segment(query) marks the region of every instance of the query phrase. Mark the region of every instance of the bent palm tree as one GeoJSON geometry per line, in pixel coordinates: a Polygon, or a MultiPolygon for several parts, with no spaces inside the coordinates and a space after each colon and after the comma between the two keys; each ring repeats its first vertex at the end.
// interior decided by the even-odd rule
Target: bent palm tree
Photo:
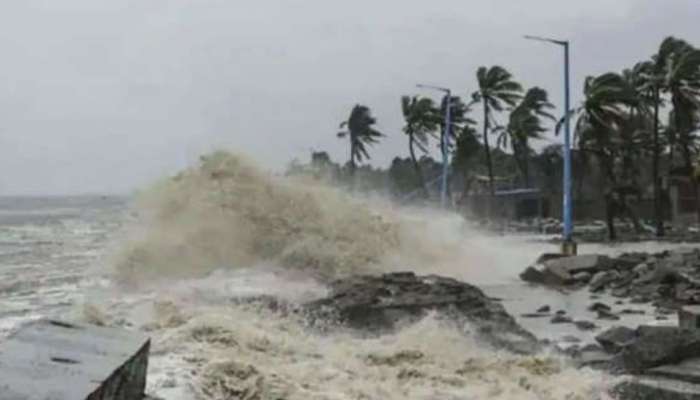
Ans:
{"type": "Polygon", "coordinates": [[[366,147],[377,143],[383,134],[375,129],[376,119],[372,116],[369,108],[363,105],[357,104],[352,109],[347,121],[341,122],[340,128],[347,128],[336,135],[340,138],[349,137],[350,147],[350,157],[349,162],[351,177],[354,173],[356,168],[356,160],[360,162],[366,159],[371,159],[366,147]]]}
{"type": "Polygon", "coordinates": [[[429,194],[422,171],[416,157],[414,147],[417,147],[422,152],[427,154],[430,135],[434,135],[439,126],[437,112],[434,102],[429,98],[415,96],[411,97],[407,96],[403,96],[401,100],[402,112],[405,121],[405,125],[403,131],[409,138],[409,149],[411,158],[422,189],[427,198],[429,194]]]}
{"type": "MultiPolygon", "coordinates": [[[[613,200],[612,193],[617,181],[614,169],[614,162],[620,148],[621,139],[618,133],[627,117],[625,110],[630,107],[636,107],[638,103],[637,95],[621,75],[614,73],[607,73],[600,76],[586,78],[584,85],[584,99],[581,105],[569,112],[577,116],[574,133],[580,151],[597,155],[610,187],[606,194],[608,231],[610,239],[615,239],[616,235],[613,222],[614,214],[611,204],[613,200]]],[[[557,124],[557,133],[561,127],[563,120],[557,124]]]]}
{"type": "Polygon", "coordinates": [[[489,130],[492,124],[495,125],[494,112],[501,112],[507,107],[513,107],[521,97],[522,88],[520,84],[514,81],[512,75],[502,67],[498,66],[494,66],[489,68],[484,67],[480,67],[477,72],[477,78],[479,90],[472,94],[473,102],[482,102],[484,111],[483,122],[483,137],[484,147],[489,178],[489,187],[492,197],[495,193],[493,171],[490,148],[488,138],[489,130]]]}
{"type": "Polygon", "coordinates": [[[508,124],[501,130],[502,132],[498,139],[497,147],[506,147],[509,141],[524,182],[526,187],[530,187],[529,165],[529,161],[531,150],[529,143],[531,139],[540,139],[542,134],[547,130],[543,125],[543,117],[556,122],[556,118],[548,112],[555,107],[548,100],[547,92],[543,89],[537,87],[533,87],[527,91],[521,102],[510,112],[508,124]]]}

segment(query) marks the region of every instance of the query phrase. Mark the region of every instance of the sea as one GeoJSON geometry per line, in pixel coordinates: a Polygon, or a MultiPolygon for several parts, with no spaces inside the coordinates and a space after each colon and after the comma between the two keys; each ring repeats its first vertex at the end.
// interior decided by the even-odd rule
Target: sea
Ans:
{"type": "MultiPolygon", "coordinates": [[[[172,178],[165,179],[137,196],[0,197],[0,341],[29,321],[47,316],[145,332],[152,340],[147,393],[168,400],[271,399],[433,399],[584,400],[601,398],[614,379],[598,371],[577,369],[555,351],[531,356],[513,355],[477,342],[467,326],[445,325],[433,315],[394,334],[365,339],[339,329],[324,334],[307,329],[302,317],[236,299],[267,295],[298,303],[325,296],[329,280],[355,273],[376,273],[405,270],[451,276],[480,286],[488,295],[498,299],[529,330],[562,346],[571,345],[573,335],[583,344],[593,342],[596,332],[583,333],[570,326],[553,326],[546,320],[519,317],[544,305],[564,310],[577,319],[594,319],[586,309],[591,300],[588,292],[561,292],[527,286],[518,280],[518,273],[542,253],[556,250],[544,236],[483,234],[458,215],[434,210],[398,207],[379,197],[354,195],[316,182],[300,182],[269,175],[241,156],[220,153],[172,178]]],[[[654,251],[672,246],[650,242],[625,246],[583,245],[582,252],[614,254],[635,250],[654,251]]],[[[629,315],[619,324],[657,323],[648,315],[629,315]]]]}

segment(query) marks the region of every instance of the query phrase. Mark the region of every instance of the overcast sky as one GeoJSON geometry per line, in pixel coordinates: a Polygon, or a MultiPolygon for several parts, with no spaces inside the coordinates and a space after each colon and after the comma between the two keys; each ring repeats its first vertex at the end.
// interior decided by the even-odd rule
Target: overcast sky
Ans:
{"type": "Polygon", "coordinates": [[[700,0],[351,0],[5,0],[0,5],[0,194],[125,193],[195,161],[199,154],[221,146],[250,154],[269,170],[281,170],[292,157],[307,159],[311,149],[328,150],[334,159],[346,159],[346,143],[335,137],[338,125],[357,101],[371,106],[387,139],[371,150],[374,164],[386,166],[395,155],[407,155],[406,141],[401,132],[400,95],[417,93],[416,82],[449,86],[463,96],[475,89],[475,71],[479,66],[498,64],[507,67],[524,86],[540,86],[549,90],[556,105],[561,103],[561,51],[553,46],[522,40],[523,33],[569,38],[572,43],[574,99],[578,99],[584,76],[623,68],[651,55],[664,36],[677,35],[699,45],[700,0]]]}

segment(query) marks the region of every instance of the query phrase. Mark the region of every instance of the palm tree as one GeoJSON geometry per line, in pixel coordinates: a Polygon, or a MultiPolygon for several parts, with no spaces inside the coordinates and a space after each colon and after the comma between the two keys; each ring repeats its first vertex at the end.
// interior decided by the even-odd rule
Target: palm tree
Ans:
{"type": "MultiPolygon", "coordinates": [[[[607,73],[600,76],[586,78],[584,85],[584,99],[581,105],[569,112],[577,117],[574,133],[580,151],[596,155],[599,160],[610,186],[606,192],[608,232],[611,240],[616,238],[613,222],[614,216],[614,190],[617,184],[614,164],[621,147],[621,138],[619,131],[628,117],[625,109],[638,106],[638,99],[634,91],[621,75],[614,73],[607,73]]],[[[562,120],[557,127],[557,133],[561,126],[562,120]]]]}
{"type": "Polygon", "coordinates": [[[519,169],[521,173],[526,187],[530,187],[529,163],[532,150],[529,144],[530,140],[535,139],[540,139],[547,130],[543,125],[543,118],[549,119],[556,122],[556,118],[547,111],[555,108],[548,100],[547,92],[543,89],[537,87],[533,87],[528,90],[520,102],[510,113],[508,124],[501,130],[502,132],[498,139],[498,147],[507,147],[509,140],[519,169]]]}
{"type": "Polygon", "coordinates": [[[483,104],[483,138],[486,161],[489,177],[489,187],[492,197],[495,193],[493,171],[493,167],[491,157],[491,150],[489,145],[488,136],[491,125],[497,125],[494,116],[494,112],[502,112],[507,107],[513,107],[521,97],[522,88],[520,84],[514,81],[512,75],[502,67],[498,66],[493,66],[489,68],[480,67],[477,72],[477,78],[479,90],[472,94],[472,98],[475,103],[480,102],[483,104]]]}
{"type": "Polygon", "coordinates": [[[660,138],[660,123],[659,114],[663,101],[662,95],[663,83],[667,62],[670,52],[668,44],[662,45],[658,53],[652,56],[652,60],[638,63],[630,70],[626,71],[625,75],[628,82],[636,91],[640,103],[639,108],[643,114],[651,114],[646,116],[651,122],[652,141],[651,145],[652,161],[652,178],[653,186],[655,230],[657,238],[665,236],[665,232],[663,220],[663,212],[661,202],[661,187],[659,167],[662,150],[660,138]]]}
{"type": "Polygon", "coordinates": [[[349,137],[350,147],[350,156],[349,163],[351,176],[353,176],[356,168],[356,160],[361,162],[365,159],[370,159],[366,146],[370,146],[378,142],[380,137],[384,136],[381,132],[377,131],[374,127],[376,120],[372,115],[369,107],[363,105],[357,104],[352,109],[347,121],[341,122],[340,129],[346,128],[346,130],[340,132],[336,135],[341,138],[349,137]]]}
{"type": "Polygon", "coordinates": [[[424,154],[428,152],[429,137],[435,133],[439,126],[439,117],[434,102],[430,98],[414,96],[413,97],[403,96],[401,100],[402,111],[405,122],[403,131],[409,138],[409,149],[411,158],[422,189],[426,197],[430,196],[426,185],[425,180],[416,156],[414,147],[417,147],[424,154]]]}
{"type": "Polygon", "coordinates": [[[674,114],[674,121],[678,142],[683,157],[684,167],[690,170],[692,166],[691,148],[694,144],[691,135],[696,126],[697,115],[700,108],[700,50],[696,49],[688,43],[679,39],[668,37],[661,45],[662,50],[666,53],[665,62],[666,66],[663,84],[663,90],[669,94],[674,114]]]}

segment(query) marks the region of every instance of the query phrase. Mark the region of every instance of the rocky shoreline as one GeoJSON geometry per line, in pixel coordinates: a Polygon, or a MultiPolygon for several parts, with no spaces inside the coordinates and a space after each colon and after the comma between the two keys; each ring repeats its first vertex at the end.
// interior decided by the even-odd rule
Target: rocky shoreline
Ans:
{"type": "MultiPolygon", "coordinates": [[[[693,306],[700,304],[700,249],[684,249],[654,253],[628,253],[615,257],[592,255],[565,257],[557,255],[544,255],[521,273],[520,278],[529,283],[549,287],[554,290],[575,291],[588,290],[590,295],[589,311],[596,312],[598,320],[617,321],[632,313],[644,313],[644,310],[634,309],[634,305],[646,305],[654,310],[648,321],[664,320],[673,314],[682,313],[681,326],[640,326],[634,329],[619,325],[599,333],[595,338],[599,344],[582,348],[573,345],[568,352],[579,365],[602,369],[612,374],[624,376],[623,381],[610,390],[616,399],[700,399],[700,332],[697,325],[697,311],[693,306]],[[613,305],[603,303],[599,299],[605,295],[617,299],[613,305]]],[[[600,330],[593,321],[576,321],[564,315],[551,315],[545,306],[533,313],[522,317],[551,317],[550,323],[572,323],[581,329],[600,330]]]]}

